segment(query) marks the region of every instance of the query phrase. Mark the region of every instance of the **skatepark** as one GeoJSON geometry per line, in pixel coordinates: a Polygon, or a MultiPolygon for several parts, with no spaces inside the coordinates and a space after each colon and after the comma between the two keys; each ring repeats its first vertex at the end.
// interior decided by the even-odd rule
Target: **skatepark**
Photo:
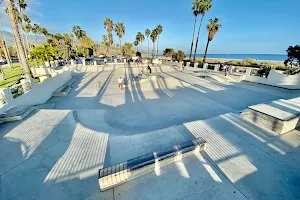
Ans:
{"type": "Polygon", "coordinates": [[[0,158],[6,162],[0,162],[0,193],[2,199],[201,199],[299,199],[300,151],[300,131],[295,128],[281,134],[276,133],[280,126],[280,117],[271,124],[256,122],[257,119],[265,119],[261,110],[254,120],[245,110],[259,104],[279,109],[297,116],[300,110],[299,90],[290,90],[247,82],[241,82],[233,77],[225,77],[221,74],[191,69],[179,70],[169,65],[159,64],[152,67],[152,74],[145,71],[145,66],[132,65],[90,66],[71,66],[72,76],[78,79],[69,93],[63,96],[55,96],[47,101],[55,106],[50,109],[36,109],[20,121],[0,124],[0,158]],[[127,182],[102,192],[99,188],[98,179],[98,169],[106,168],[131,159],[190,141],[202,137],[207,143],[206,150],[192,155],[127,182]],[[118,88],[117,80],[120,76],[125,80],[124,89],[118,88]]]}

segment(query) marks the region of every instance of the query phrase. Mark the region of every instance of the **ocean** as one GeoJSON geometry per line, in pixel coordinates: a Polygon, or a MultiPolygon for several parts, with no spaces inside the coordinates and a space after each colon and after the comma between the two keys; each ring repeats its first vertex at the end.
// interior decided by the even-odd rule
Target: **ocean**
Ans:
{"type": "MultiPolygon", "coordinates": [[[[243,59],[250,58],[260,60],[266,60],[279,61],[283,61],[287,59],[287,55],[275,54],[207,54],[207,58],[215,58],[232,59],[243,59]]],[[[196,54],[196,58],[203,58],[204,54],[196,54]]],[[[185,56],[188,57],[189,54],[185,56]]]]}

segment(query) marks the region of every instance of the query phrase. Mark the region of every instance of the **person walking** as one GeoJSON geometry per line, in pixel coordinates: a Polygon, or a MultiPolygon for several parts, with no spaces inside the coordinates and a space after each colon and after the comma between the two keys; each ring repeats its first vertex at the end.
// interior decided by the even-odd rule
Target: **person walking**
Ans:
{"type": "Polygon", "coordinates": [[[225,75],[226,77],[228,74],[228,67],[226,62],[223,67],[224,67],[225,75]]]}
{"type": "Polygon", "coordinates": [[[122,91],[123,89],[123,79],[120,77],[119,77],[118,82],[118,86],[122,91]]]}

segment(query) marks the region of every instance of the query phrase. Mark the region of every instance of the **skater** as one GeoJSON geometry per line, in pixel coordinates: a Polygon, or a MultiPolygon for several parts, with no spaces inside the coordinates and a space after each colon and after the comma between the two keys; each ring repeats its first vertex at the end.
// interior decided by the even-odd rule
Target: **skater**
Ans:
{"type": "Polygon", "coordinates": [[[148,69],[150,74],[151,74],[152,69],[151,69],[149,65],[148,64],[148,68],[146,69],[148,69]]]}

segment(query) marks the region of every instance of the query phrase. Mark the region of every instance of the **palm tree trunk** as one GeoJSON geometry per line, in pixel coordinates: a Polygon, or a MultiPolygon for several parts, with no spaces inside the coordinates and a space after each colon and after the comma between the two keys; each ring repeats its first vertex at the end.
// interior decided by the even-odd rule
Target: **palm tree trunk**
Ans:
{"type": "Polygon", "coordinates": [[[35,35],[36,45],[37,43],[37,34],[35,34],[35,35]]]}
{"type": "Polygon", "coordinates": [[[158,56],[158,48],[159,40],[159,36],[158,34],[157,47],[157,58],[158,56]]]}
{"type": "Polygon", "coordinates": [[[21,64],[24,69],[25,77],[28,78],[32,78],[30,71],[30,70],[26,57],[26,55],[24,47],[20,33],[18,29],[18,25],[16,21],[16,17],[14,16],[13,5],[11,0],[6,0],[7,10],[8,8],[8,13],[12,30],[16,42],[17,52],[19,52],[19,53],[21,64]]]}
{"type": "Polygon", "coordinates": [[[193,32],[192,40],[190,52],[189,61],[191,61],[192,52],[193,46],[194,42],[193,44],[194,38],[195,28],[197,17],[196,15],[195,18],[193,32]]]}
{"type": "Polygon", "coordinates": [[[148,56],[150,56],[149,51],[149,37],[147,37],[148,41],[148,56]]]}
{"type": "Polygon", "coordinates": [[[121,38],[119,39],[120,41],[120,52],[122,56],[122,51],[121,38]]]}
{"type": "Polygon", "coordinates": [[[153,42],[152,56],[152,61],[154,58],[155,46],[155,42],[153,42]]]}
{"type": "Polygon", "coordinates": [[[209,42],[209,39],[208,39],[205,52],[203,60],[203,64],[206,60],[207,52],[210,40],[209,42]]]}
{"type": "Polygon", "coordinates": [[[28,54],[30,50],[29,43],[28,33],[26,32],[25,34],[26,38],[27,48],[28,54]]]}
{"type": "Polygon", "coordinates": [[[194,53],[193,62],[195,62],[195,59],[197,50],[198,44],[200,33],[200,31],[202,23],[204,16],[205,15],[202,15],[199,27],[198,31],[198,35],[197,36],[195,49],[194,53]]]}

